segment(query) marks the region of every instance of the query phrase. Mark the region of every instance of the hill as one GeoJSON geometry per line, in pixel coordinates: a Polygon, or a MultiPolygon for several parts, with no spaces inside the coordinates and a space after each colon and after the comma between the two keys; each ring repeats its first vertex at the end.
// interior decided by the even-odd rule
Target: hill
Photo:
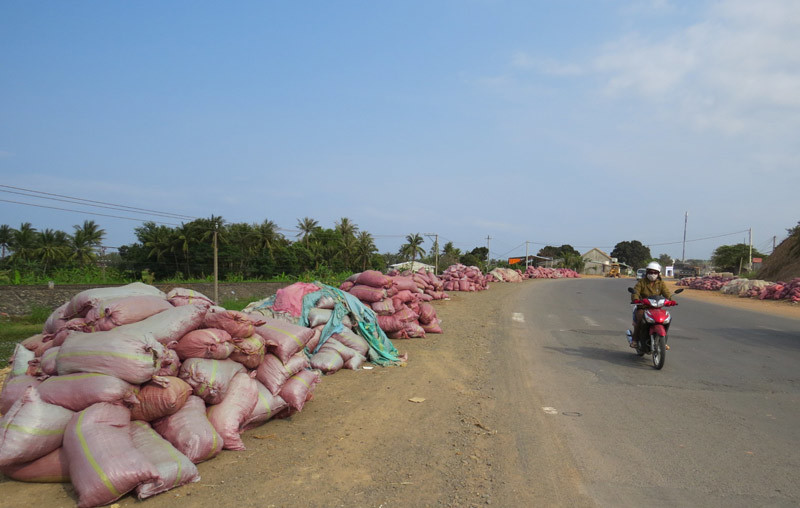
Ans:
{"type": "Polygon", "coordinates": [[[796,277],[800,277],[800,230],[795,228],[794,233],[778,245],[773,253],[765,261],[763,266],[758,273],[757,278],[764,280],[775,281],[789,281],[796,277]]]}

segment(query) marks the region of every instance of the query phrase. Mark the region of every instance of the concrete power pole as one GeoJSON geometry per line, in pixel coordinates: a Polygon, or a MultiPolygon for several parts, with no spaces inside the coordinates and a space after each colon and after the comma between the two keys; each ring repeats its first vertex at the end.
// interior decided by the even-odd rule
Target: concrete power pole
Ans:
{"type": "Polygon", "coordinates": [[[435,257],[435,271],[434,273],[438,275],[438,256],[439,252],[438,251],[439,247],[438,238],[439,235],[434,233],[425,233],[425,236],[432,237],[434,237],[434,247],[433,245],[435,257]]]}
{"type": "Polygon", "coordinates": [[[487,237],[487,255],[486,266],[486,270],[487,274],[489,272],[490,258],[490,242],[491,238],[488,234],[487,237]]]}
{"type": "Polygon", "coordinates": [[[526,270],[529,264],[528,244],[531,242],[527,241],[525,242],[526,246],[526,270]]]}
{"type": "Polygon", "coordinates": [[[688,211],[686,211],[685,214],[685,222],[683,240],[683,246],[681,262],[685,262],[685,251],[686,235],[688,220],[688,211]]]}
{"type": "Polygon", "coordinates": [[[752,228],[749,228],[749,258],[748,271],[752,271],[753,267],[752,244],[752,228]]]}

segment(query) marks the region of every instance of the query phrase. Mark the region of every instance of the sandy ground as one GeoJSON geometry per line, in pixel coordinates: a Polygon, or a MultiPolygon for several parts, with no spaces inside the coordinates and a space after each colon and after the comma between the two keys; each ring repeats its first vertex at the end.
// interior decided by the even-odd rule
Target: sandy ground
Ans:
{"type": "MultiPolygon", "coordinates": [[[[275,420],[243,434],[246,452],[225,451],[214,459],[198,465],[202,480],[141,502],[130,494],[117,501],[119,506],[144,506],[149,508],[241,506],[245,507],[296,506],[330,507],[341,506],[387,507],[514,505],[505,493],[529,489],[528,480],[504,473],[504,450],[509,446],[501,414],[509,408],[498,408],[491,374],[492,320],[502,312],[503,303],[514,297],[518,285],[494,283],[488,291],[477,293],[453,293],[450,301],[434,302],[445,334],[394,342],[399,350],[410,355],[406,367],[376,367],[370,370],[344,371],[325,377],[304,410],[287,420],[275,420]]],[[[70,484],[24,484],[0,476],[0,507],[75,507],[77,498],[70,484]]],[[[800,317],[800,306],[779,302],[765,302],[688,289],[679,296],[791,317],[800,317]]],[[[542,500],[544,505],[560,504],[554,499],[542,500]]]]}

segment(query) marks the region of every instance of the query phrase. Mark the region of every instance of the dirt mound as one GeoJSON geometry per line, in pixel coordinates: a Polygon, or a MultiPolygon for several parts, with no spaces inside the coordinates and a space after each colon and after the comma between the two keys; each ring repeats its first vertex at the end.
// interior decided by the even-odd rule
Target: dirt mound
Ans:
{"type": "Polygon", "coordinates": [[[772,281],[788,281],[800,276],[800,230],[791,235],[777,246],[774,252],[765,261],[763,266],[758,273],[757,278],[772,281]]]}

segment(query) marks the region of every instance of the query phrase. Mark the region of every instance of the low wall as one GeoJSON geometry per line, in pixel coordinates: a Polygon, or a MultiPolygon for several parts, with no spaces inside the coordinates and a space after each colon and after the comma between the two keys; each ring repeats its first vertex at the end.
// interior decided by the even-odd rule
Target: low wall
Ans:
{"type": "MultiPolygon", "coordinates": [[[[12,315],[22,315],[27,314],[36,306],[54,309],[71,299],[75,295],[84,290],[102,287],[112,287],[116,285],[56,285],[53,289],[43,286],[0,286],[0,312],[12,315]]],[[[286,287],[290,283],[274,282],[252,282],[248,283],[218,283],[220,301],[232,299],[247,299],[254,301],[273,295],[282,287],[286,287]]],[[[214,298],[214,283],[187,283],[166,285],[162,284],[154,284],[165,293],[176,287],[181,287],[194,290],[204,294],[210,298],[214,298]]]]}

